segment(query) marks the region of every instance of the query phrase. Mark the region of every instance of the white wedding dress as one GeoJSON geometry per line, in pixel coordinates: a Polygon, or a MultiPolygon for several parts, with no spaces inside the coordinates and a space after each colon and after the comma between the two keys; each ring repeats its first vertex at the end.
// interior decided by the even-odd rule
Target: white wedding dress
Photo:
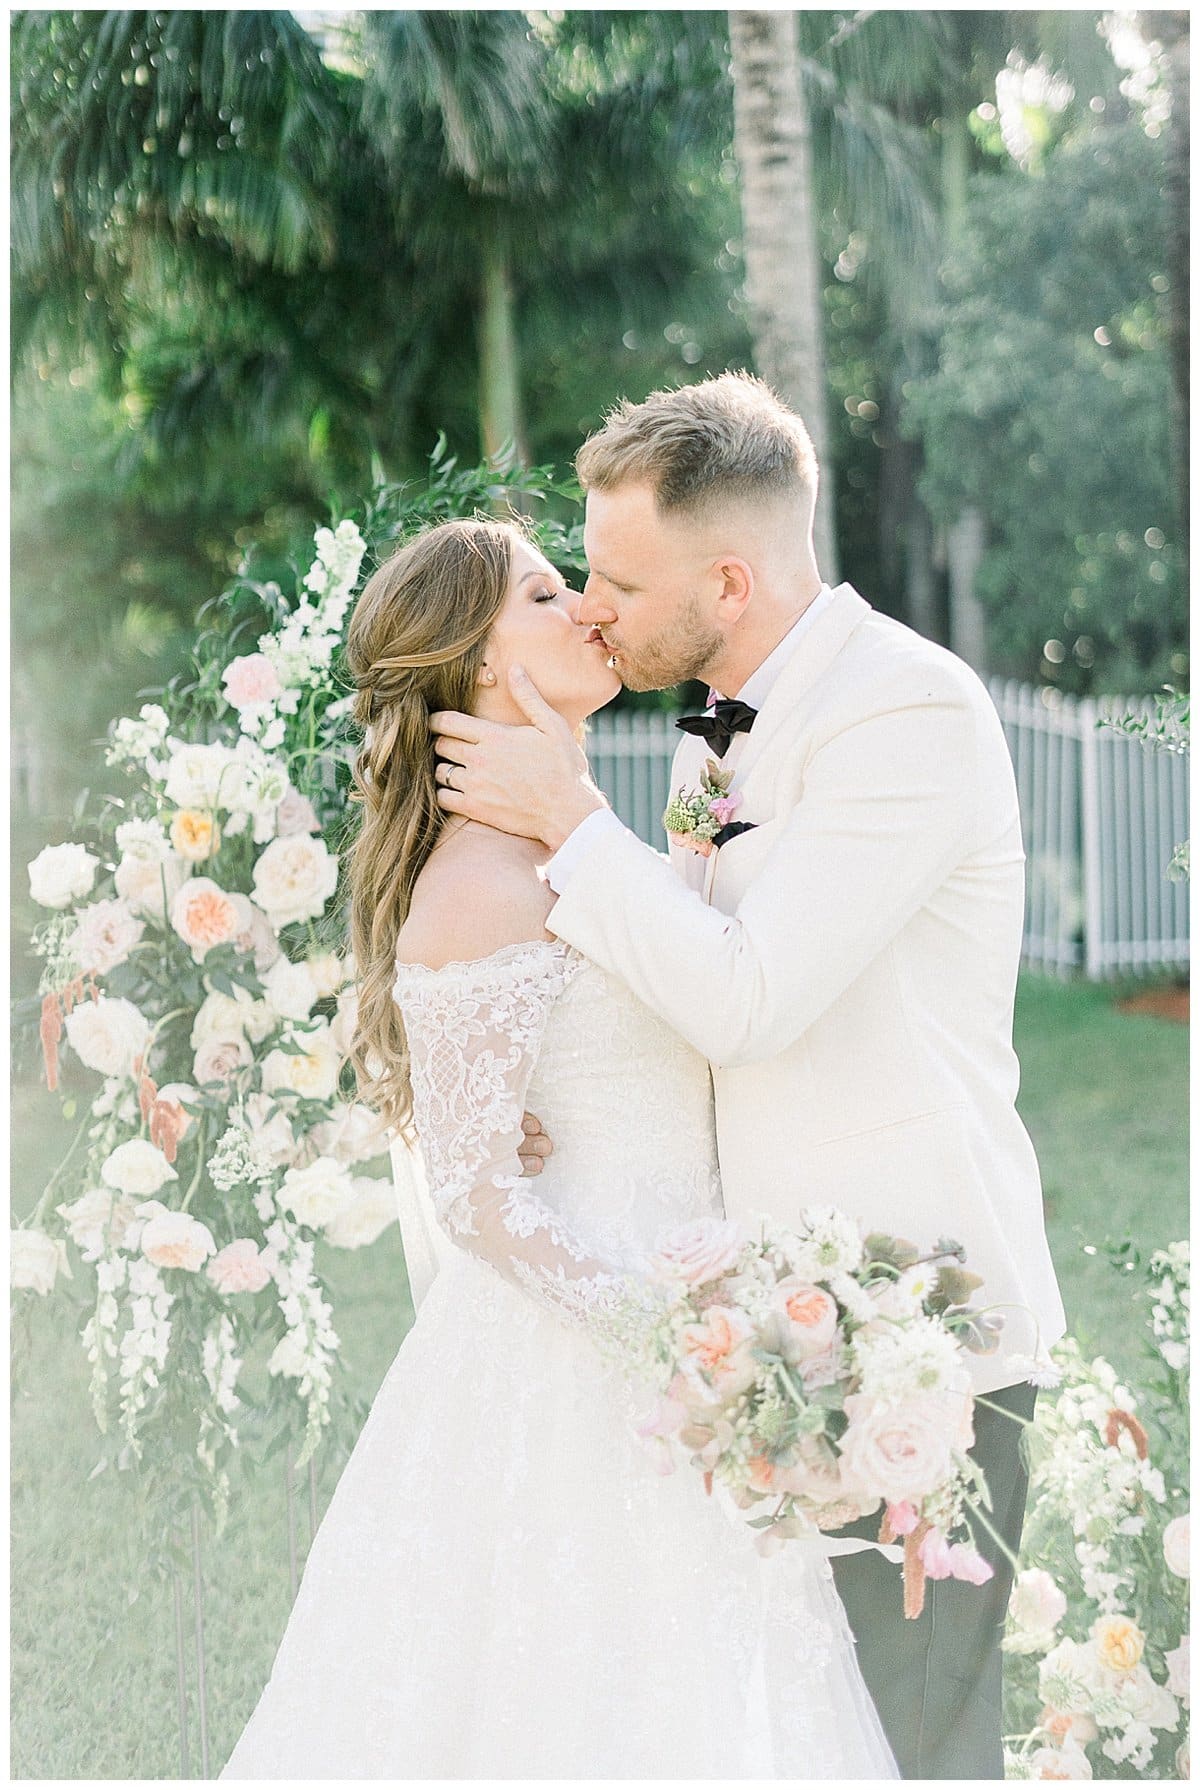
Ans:
{"type": "Polygon", "coordinates": [[[235,1778],[895,1778],[898,1774],[864,1683],[827,1561],[801,1542],[762,1560],[750,1532],[686,1465],[662,1478],[633,1431],[639,1403],[590,1338],[588,1326],[622,1269],[637,1269],[663,1227],[721,1210],[707,1064],[616,981],[561,942],[535,942],[437,970],[401,965],[396,986],[410,1044],[415,1117],[436,1215],[453,1242],[387,1375],[318,1530],[269,1682],[222,1775],[235,1778]],[[516,1146],[524,1107],[541,1117],[555,1150],[537,1179],[520,1181],[516,1146]]]}

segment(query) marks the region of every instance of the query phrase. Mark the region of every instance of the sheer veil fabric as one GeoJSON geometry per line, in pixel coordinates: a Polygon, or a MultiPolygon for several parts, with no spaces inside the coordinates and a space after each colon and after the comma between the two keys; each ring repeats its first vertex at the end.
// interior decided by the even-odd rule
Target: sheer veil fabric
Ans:
{"type": "Polygon", "coordinates": [[[401,964],[395,986],[409,1035],[422,1174],[397,1149],[403,1231],[418,1312],[380,1390],[315,1539],[270,1679],[222,1775],[231,1778],[896,1778],[897,1771],[855,1658],[853,1641],[824,1556],[798,1543],[763,1561],[746,1530],[686,1472],[660,1478],[635,1435],[635,1398],[596,1349],[589,1330],[626,1274],[637,1274],[663,1227],[721,1209],[708,1065],[618,983],[562,942],[535,942],[438,970],[401,964]],[[542,1174],[522,1184],[516,1146],[523,1108],[538,1112],[556,1147],[542,1174]]]}

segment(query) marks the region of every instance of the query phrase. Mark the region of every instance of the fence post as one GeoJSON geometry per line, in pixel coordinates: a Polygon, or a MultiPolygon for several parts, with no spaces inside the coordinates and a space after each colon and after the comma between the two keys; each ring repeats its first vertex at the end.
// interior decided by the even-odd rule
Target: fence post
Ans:
{"type": "Polygon", "coordinates": [[[1084,910],[1084,937],[1085,971],[1087,978],[1094,981],[1102,979],[1105,959],[1104,955],[1097,715],[1097,706],[1093,699],[1080,700],[1077,713],[1080,749],[1080,791],[1082,882],[1084,910]]]}

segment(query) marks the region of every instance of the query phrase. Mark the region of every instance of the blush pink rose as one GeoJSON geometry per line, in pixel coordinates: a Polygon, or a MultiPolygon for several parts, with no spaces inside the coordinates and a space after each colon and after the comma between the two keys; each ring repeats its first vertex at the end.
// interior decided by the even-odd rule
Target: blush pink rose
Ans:
{"type": "Polygon", "coordinates": [[[193,1065],[193,1075],[198,1086],[215,1083],[229,1087],[240,1068],[250,1065],[254,1060],[252,1049],[244,1037],[231,1039],[214,1037],[203,1040],[195,1055],[193,1065]]]}
{"type": "Polygon", "coordinates": [[[948,1431],[945,1407],[935,1399],[911,1399],[894,1406],[882,1406],[861,1394],[852,1394],[844,1402],[850,1423],[839,1443],[843,1460],[853,1477],[891,1504],[922,1499],[943,1482],[950,1472],[953,1437],[948,1431]]]}
{"type": "Polygon", "coordinates": [[[260,1291],[272,1279],[269,1268],[253,1239],[235,1239],[221,1250],[207,1263],[206,1274],[217,1290],[224,1294],[260,1291]]]}
{"type": "Polygon", "coordinates": [[[303,833],[316,833],[320,831],[320,823],[311,801],[290,784],[276,810],[275,827],[277,836],[287,837],[303,833]]]}
{"type": "Polygon", "coordinates": [[[659,1240],[653,1263],[662,1275],[695,1286],[717,1279],[736,1264],[744,1243],[744,1238],[739,1226],[731,1221],[708,1217],[673,1229],[659,1240]]]}
{"type": "Polygon", "coordinates": [[[228,702],[239,711],[244,708],[274,701],[282,694],[282,686],[275,670],[264,654],[256,653],[235,658],[226,668],[222,675],[228,702]]]}

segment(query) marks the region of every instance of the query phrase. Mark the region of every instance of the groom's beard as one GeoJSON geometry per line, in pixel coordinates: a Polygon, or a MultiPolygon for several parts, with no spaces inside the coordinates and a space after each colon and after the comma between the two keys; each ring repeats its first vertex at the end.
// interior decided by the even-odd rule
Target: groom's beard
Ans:
{"type": "Polygon", "coordinates": [[[692,598],[686,601],[677,615],[634,652],[616,640],[609,643],[618,655],[617,671],[625,687],[634,691],[661,690],[687,680],[707,681],[706,673],[724,644],[721,632],[703,618],[699,599],[692,598]]]}

